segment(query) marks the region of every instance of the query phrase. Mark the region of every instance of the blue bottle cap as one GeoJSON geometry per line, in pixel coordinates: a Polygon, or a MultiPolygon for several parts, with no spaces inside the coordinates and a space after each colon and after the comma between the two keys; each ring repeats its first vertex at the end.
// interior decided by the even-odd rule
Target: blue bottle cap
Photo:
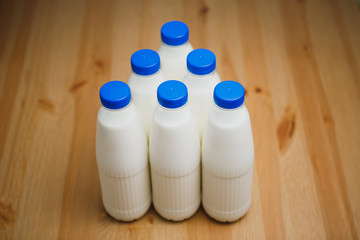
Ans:
{"type": "Polygon", "coordinates": [[[208,74],[214,71],[216,67],[216,59],[215,55],[212,51],[205,49],[197,49],[190,52],[187,57],[187,67],[189,71],[190,72],[197,75],[203,75],[208,74]]]}
{"type": "Polygon", "coordinates": [[[101,88],[99,94],[100,92],[100,97],[101,103],[105,108],[112,109],[120,109],[127,106],[130,103],[131,99],[131,94],[129,86],[125,83],[120,81],[112,81],[105,83],[101,88]]]}
{"type": "Polygon", "coordinates": [[[160,58],[158,54],[158,53],[153,50],[147,49],[143,49],[135,52],[131,57],[131,63],[132,71],[137,74],[140,75],[151,75],[159,71],[160,67],[160,58]]]}
{"type": "Polygon", "coordinates": [[[227,109],[232,109],[240,107],[244,102],[245,92],[244,88],[240,83],[233,81],[224,81],[217,84],[214,90],[214,101],[216,105],[222,108],[227,109]]]}
{"type": "Polygon", "coordinates": [[[187,42],[189,37],[189,31],[188,27],[185,23],[178,21],[171,21],[164,24],[161,29],[161,36],[162,42],[168,45],[173,46],[178,46],[183,44],[187,42]]]}
{"type": "Polygon", "coordinates": [[[175,80],[169,80],[160,84],[157,90],[157,95],[158,101],[160,105],[166,108],[172,108],[170,109],[178,108],[186,104],[188,97],[187,86],[186,88],[185,84],[179,81],[175,80]]]}

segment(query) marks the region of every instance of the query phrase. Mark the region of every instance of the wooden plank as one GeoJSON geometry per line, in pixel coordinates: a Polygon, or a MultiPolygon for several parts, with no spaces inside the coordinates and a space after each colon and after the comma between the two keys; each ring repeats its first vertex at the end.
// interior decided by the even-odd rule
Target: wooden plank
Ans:
{"type": "Polygon", "coordinates": [[[266,239],[358,239],[360,234],[360,150],[360,12],[356,1],[323,0],[311,1],[301,0],[293,1],[283,0],[267,1],[257,0],[195,1],[185,0],[174,2],[159,0],[153,1],[47,0],[1,0],[0,6],[0,239],[51,239],[55,238],[88,239],[266,239]],[[95,155],[95,136],[96,116],[99,106],[98,91],[103,83],[115,79],[127,82],[130,72],[130,55],[140,48],[158,49],[160,42],[160,28],[163,23],[174,19],[185,21],[190,29],[190,41],[195,48],[209,48],[217,55],[217,71],[223,80],[232,79],[240,82],[246,87],[246,103],[252,120],[255,148],[255,164],[253,180],[252,205],[246,216],[237,222],[226,224],[219,223],[210,218],[201,207],[191,219],[178,223],[169,222],[160,217],[152,207],[144,217],[135,222],[125,223],[112,219],[103,209],[95,155]]]}

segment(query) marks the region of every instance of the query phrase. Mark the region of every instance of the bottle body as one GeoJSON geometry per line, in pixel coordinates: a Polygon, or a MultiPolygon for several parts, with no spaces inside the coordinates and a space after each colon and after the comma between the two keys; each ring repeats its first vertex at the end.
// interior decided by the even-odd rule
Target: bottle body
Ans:
{"type": "Polygon", "coordinates": [[[130,221],[137,219],[144,215],[151,205],[150,179],[149,172],[149,167],[147,155],[147,143],[145,134],[141,125],[140,120],[134,105],[131,103],[127,106],[119,110],[112,110],[102,107],[99,110],[98,114],[96,138],[96,155],[100,179],[104,207],[109,214],[117,220],[130,221]]]}
{"type": "Polygon", "coordinates": [[[147,137],[149,137],[149,134],[154,110],[157,105],[156,91],[158,87],[164,80],[164,75],[160,69],[157,73],[150,75],[139,75],[133,72],[130,76],[128,83],[131,90],[132,96],[132,101],[136,108],[138,112],[147,137]]]}
{"type": "Polygon", "coordinates": [[[213,105],[209,113],[207,126],[204,135],[202,146],[202,201],[205,211],[213,218],[219,221],[226,222],[234,221],[244,216],[250,207],[251,197],[252,172],[254,157],[254,150],[253,139],[249,114],[245,105],[235,109],[223,109],[213,105]]]}
{"type": "Polygon", "coordinates": [[[207,121],[208,113],[212,105],[213,93],[215,86],[220,82],[220,78],[216,71],[213,71],[212,73],[204,75],[199,75],[193,74],[187,71],[183,81],[187,87],[189,92],[189,104],[198,128],[199,132],[200,139],[202,139],[203,134],[207,121]]]}
{"type": "Polygon", "coordinates": [[[177,46],[173,46],[162,43],[159,48],[158,53],[160,57],[161,61],[161,69],[164,74],[165,80],[177,80],[182,81],[187,71],[186,60],[187,55],[194,49],[189,42],[185,43],[177,46]]]}
{"type": "Polygon", "coordinates": [[[168,109],[164,108],[159,105],[154,112],[153,124],[150,134],[150,142],[149,149],[154,207],[160,215],[169,220],[178,221],[191,217],[199,207],[201,199],[200,188],[200,144],[195,123],[192,117],[191,111],[187,105],[177,109],[168,109]]]}

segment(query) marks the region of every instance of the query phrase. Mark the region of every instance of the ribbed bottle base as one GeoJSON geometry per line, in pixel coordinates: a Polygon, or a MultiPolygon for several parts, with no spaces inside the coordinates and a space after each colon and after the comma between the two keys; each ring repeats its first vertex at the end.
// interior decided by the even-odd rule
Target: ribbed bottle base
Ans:
{"type": "Polygon", "coordinates": [[[176,221],[182,221],[191,217],[195,214],[200,205],[201,201],[200,199],[191,207],[186,209],[178,210],[165,209],[160,207],[155,204],[154,205],[155,210],[164,218],[169,220],[176,221]]]}
{"type": "Polygon", "coordinates": [[[151,199],[149,199],[143,206],[139,207],[139,208],[126,211],[117,210],[112,208],[104,203],[104,207],[108,214],[110,215],[117,220],[124,221],[132,221],[141,218],[142,216],[146,214],[151,205],[151,199]]]}
{"type": "Polygon", "coordinates": [[[202,177],[203,175],[202,203],[204,208],[208,215],[217,220],[223,222],[231,222],[237,220],[246,214],[251,204],[251,192],[252,172],[252,168],[247,171],[244,175],[233,178],[225,178],[214,176],[203,166],[202,177]]]}
{"type": "Polygon", "coordinates": [[[237,220],[243,217],[248,211],[250,207],[251,203],[251,199],[241,208],[236,210],[230,211],[223,211],[213,208],[203,201],[202,204],[204,209],[208,215],[218,221],[223,222],[232,222],[237,220]]]}
{"type": "Polygon", "coordinates": [[[125,221],[131,221],[139,218],[145,214],[149,208],[151,204],[151,198],[150,183],[149,170],[148,166],[140,172],[133,176],[124,178],[120,178],[109,176],[100,171],[99,172],[102,193],[103,203],[106,211],[113,217],[118,220],[125,221]]]}
{"type": "Polygon", "coordinates": [[[154,206],[156,210],[160,215],[166,219],[174,221],[180,221],[191,217],[196,211],[200,205],[201,201],[200,186],[200,165],[195,170],[185,176],[175,177],[162,176],[157,172],[152,169],[151,172],[153,196],[153,200],[154,206]]]}

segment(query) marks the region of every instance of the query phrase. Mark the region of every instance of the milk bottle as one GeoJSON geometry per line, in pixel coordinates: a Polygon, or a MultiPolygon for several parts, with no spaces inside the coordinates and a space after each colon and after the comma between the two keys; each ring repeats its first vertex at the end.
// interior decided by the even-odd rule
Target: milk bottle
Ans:
{"type": "Polygon", "coordinates": [[[196,211],[200,204],[200,143],[197,128],[192,116],[191,110],[187,104],[187,91],[186,86],[181,82],[172,80],[164,82],[160,85],[157,91],[157,95],[159,104],[155,110],[150,134],[149,149],[153,197],[153,203],[156,210],[161,216],[169,220],[178,221],[191,217],[196,211]]]}
{"type": "Polygon", "coordinates": [[[219,221],[226,222],[234,221],[242,217],[248,211],[251,201],[251,195],[252,173],[254,157],[254,150],[253,139],[249,114],[244,102],[245,91],[241,84],[233,81],[225,81],[220,83],[215,87],[214,94],[214,104],[209,113],[207,126],[204,135],[202,145],[202,201],[204,209],[210,216],[219,221]]]}
{"type": "Polygon", "coordinates": [[[132,73],[130,76],[128,83],[133,97],[132,102],[136,107],[140,116],[141,121],[146,134],[148,138],[152,120],[153,112],[157,104],[156,94],[157,86],[164,81],[164,77],[162,72],[160,69],[160,59],[158,53],[152,50],[148,49],[143,49],[135,52],[131,57],[131,61],[132,73]]]}
{"type": "Polygon", "coordinates": [[[161,61],[161,67],[165,76],[165,80],[177,80],[182,81],[186,72],[186,57],[193,49],[191,45],[188,41],[189,37],[189,31],[188,27],[185,23],[178,21],[171,21],[164,24],[161,29],[161,35],[162,43],[158,51],[161,61]]]}
{"type": "Polygon", "coordinates": [[[210,108],[212,104],[212,97],[214,88],[220,81],[219,76],[215,70],[216,66],[216,58],[214,53],[209,50],[205,49],[196,49],[189,53],[187,57],[187,73],[185,76],[183,81],[186,85],[188,89],[189,93],[189,104],[197,124],[199,131],[200,138],[202,138],[205,127],[207,120],[207,116],[210,108]]]}
{"type": "Polygon", "coordinates": [[[101,87],[100,92],[101,107],[98,112],[96,138],[96,154],[101,186],[103,203],[106,210],[110,215],[116,219],[124,221],[129,221],[140,218],[149,208],[151,204],[151,199],[149,169],[147,154],[147,144],[146,137],[135,107],[132,103],[130,89],[126,83],[118,81],[113,81],[105,84],[101,87]]]}

